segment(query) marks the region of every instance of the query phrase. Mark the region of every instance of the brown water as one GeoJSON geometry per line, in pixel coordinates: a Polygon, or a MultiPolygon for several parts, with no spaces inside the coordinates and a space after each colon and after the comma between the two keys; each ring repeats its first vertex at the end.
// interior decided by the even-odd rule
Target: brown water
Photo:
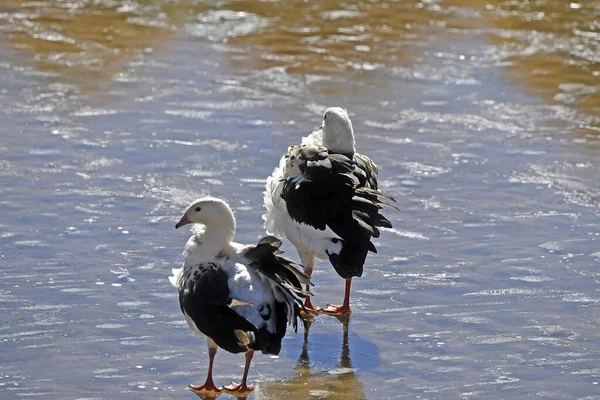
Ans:
{"type": "MultiPolygon", "coordinates": [[[[357,147],[381,166],[381,186],[398,200],[400,211],[387,213],[396,228],[383,233],[364,276],[354,282],[354,313],[346,341],[336,320],[322,317],[312,327],[307,345],[300,335],[289,334],[279,358],[256,356],[251,371],[255,399],[506,399],[600,399],[600,244],[600,158],[600,2],[543,1],[255,2],[0,1],[0,350],[0,398],[42,397],[52,399],[196,398],[185,386],[203,381],[206,370],[206,344],[187,328],[166,275],[179,264],[186,233],[172,229],[183,208],[193,199],[208,193],[226,198],[237,212],[239,241],[251,243],[261,236],[262,193],[264,182],[284,150],[319,125],[323,109],[337,104],[348,109],[357,132],[357,147]]],[[[316,304],[340,301],[344,285],[324,262],[315,270],[316,304]]],[[[243,357],[219,352],[215,366],[217,385],[240,379],[243,357]]],[[[297,258],[289,244],[287,255],[297,258]]]]}

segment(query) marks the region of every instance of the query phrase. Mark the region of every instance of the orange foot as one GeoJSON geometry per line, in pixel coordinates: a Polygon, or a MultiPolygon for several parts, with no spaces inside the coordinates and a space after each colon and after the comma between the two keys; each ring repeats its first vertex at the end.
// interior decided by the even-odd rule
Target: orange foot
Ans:
{"type": "Polygon", "coordinates": [[[322,312],[322,311],[321,307],[314,307],[311,302],[310,298],[306,298],[303,305],[303,309],[301,311],[301,315],[302,319],[310,323],[312,323],[315,318],[318,314],[322,312]]]}
{"type": "Polygon", "coordinates": [[[336,317],[339,321],[343,323],[347,323],[352,312],[351,308],[348,306],[337,306],[329,304],[321,311],[327,315],[336,317]]]}
{"type": "Polygon", "coordinates": [[[224,387],[223,390],[225,390],[227,393],[232,394],[239,398],[248,396],[253,390],[254,387],[253,384],[248,385],[247,386],[245,382],[238,384],[236,384],[232,382],[232,384],[224,387]]]}
{"type": "Polygon", "coordinates": [[[306,297],[304,303],[304,307],[305,309],[313,311],[316,315],[316,313],[320,313],[322,311],[321,307],[317,307],[313,306],[312,301],[311,303],[310,297],[306,297]]]}
{"type": "Polygon", "coordinates": [[[221,393],[224,388],[217,388],[211,380],[204,383],[200,385],[194,385],[190,384],[189,389],[197,395],[204,399],[207,398],[216,399],[221,393]]]}

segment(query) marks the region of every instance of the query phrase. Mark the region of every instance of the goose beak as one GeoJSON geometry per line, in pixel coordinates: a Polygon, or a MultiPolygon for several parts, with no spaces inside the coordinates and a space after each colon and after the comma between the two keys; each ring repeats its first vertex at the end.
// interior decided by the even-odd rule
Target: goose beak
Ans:
{"type": "Polygon", "coordinates": [[[323,124],[321,124],[318,129],[321,130],[323,129],[323,124]]]}
{"type": "Polygon", "coordinates": [[[188,218],[186,214],[184,214],[180,220],[175,226],[176,230],[177,229],[180,227],[191,223],[191,222],[188,218]]]}

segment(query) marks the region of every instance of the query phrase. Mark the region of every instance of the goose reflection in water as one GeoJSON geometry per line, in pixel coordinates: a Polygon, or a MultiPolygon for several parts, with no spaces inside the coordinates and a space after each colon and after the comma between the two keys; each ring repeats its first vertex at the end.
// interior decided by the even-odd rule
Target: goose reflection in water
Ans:
{"type": "MultiPolygon", "coordinates": [[[[258,385],[255,395],[256,400],[286,399],[293,400],[303,400],[309,398],[326,398],[331,400],[366,399],[363,385],[352,366],[347,325],[344,330],[341,352],[337,366],[332,369],[311,371],[311,364],[309,356],[309,351],[311,346],[307,340],[304,341],[301,354],[293,371],[292,377],[285,381],[262,382],[258,385]]],[[[313,345],[316,339],[311,335],[313,345]]]]}
{"type": "MultiPolygon", "coordinates": [[[[277,380],[257,382],[254,389],[249,398],[257,400],[277,400],[281,399],[292,400],[304,400],[308,398],[326,398],[332,400],[359,400],[366,399],[363,385],[353,367],[350,355],[349,337],[346,325],[344,329],[340,356],[336,367],[330,369],[311,371],[311,363],[309,355],[310,346],[306,334],[301,353],[298,359],[291,378],[283,381],[277,380]]],[[[225,393],[225,398],[234,398],[231,394],[222,392],[218,394],[225,393]]],[[[199,397],[204,399],[216,397],[208,397],[195,393],[199,397]]],[[[320,343],[330,342],[327,338],[320,343]]],[[[236,397],[238,399],[245,399],[246,397],[236,397]]]]}

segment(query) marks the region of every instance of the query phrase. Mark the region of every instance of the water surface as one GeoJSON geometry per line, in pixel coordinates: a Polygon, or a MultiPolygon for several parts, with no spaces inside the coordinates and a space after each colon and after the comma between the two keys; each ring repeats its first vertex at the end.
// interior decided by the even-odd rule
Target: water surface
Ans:
{"type": "MultiPolygon", "coordinates": [[[[180,314],[176,293],[165,277],[182,262],[181,250],[189,233],[172,229],[187,203],[207,193],[225,198],[237,213],[237,241],[253,243],[263,234],[261,216],[263,183],[287,147],[318,126],[324,109],[335,104],[347,108],[354,122],[359,150],[375,159],[381,168],[380,187],[398,199],[399,212],[386,213],[395,226],[376,241],[379,252],[369,257],[364,276],[354,282],[353,316],[347,341],[337,320],[323,317],[313,324],[307,345],[300,334],[287,336],[280,357],[255,356],[250,378],[257,385],[251,399],[380,399],[403,398],[438,399],[600,399],[600,323],[599,124],[598,2],[447,1],[397,2],[221,2],[89,1],[0,2],[0,267],[0,339],[4,357],[0,367],[0,397],[63,399],[196,398],[185,388],[204,379],[207,361],[205,342],[191,333],[180,314]]],[[[341,301],[343,282],[325,262],[315,271],[316,304],[341,301]]],[[[241,377],[243,358],[222,351],[217,354],[216,383],[226,384],[241,377]]],[[[297,260],[294,250],[286,243],[287,254],[297,260]]]]}

